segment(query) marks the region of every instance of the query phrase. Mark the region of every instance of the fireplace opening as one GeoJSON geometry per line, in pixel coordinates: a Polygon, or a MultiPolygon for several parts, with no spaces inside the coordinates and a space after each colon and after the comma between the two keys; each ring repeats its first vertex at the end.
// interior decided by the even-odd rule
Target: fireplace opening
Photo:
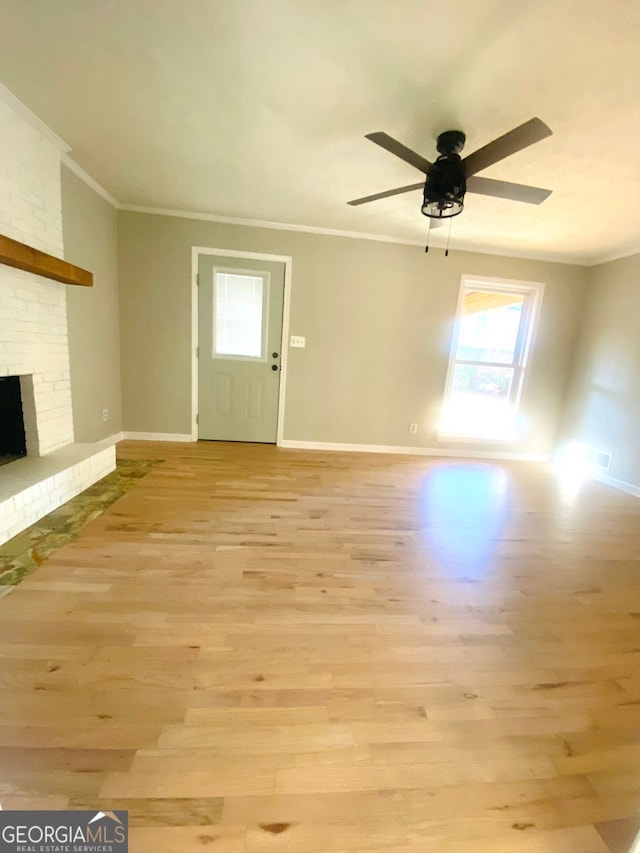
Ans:
{"type": "Polygon", "coordinates": [[[26,455],[26,443],[21,394],[20,377],[16,376],[0,377],[0,466],[8,463],[26,455]]]}

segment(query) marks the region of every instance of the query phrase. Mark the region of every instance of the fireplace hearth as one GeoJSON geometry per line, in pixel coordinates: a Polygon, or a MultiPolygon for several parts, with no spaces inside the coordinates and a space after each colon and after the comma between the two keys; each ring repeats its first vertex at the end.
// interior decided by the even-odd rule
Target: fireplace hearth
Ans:
{"type": "Polygon", "coordinates": [[[20,377],[15,376],[0,377],[0,466],[7,464],[26,455],[26,442],[21,393],[20,377]]]}

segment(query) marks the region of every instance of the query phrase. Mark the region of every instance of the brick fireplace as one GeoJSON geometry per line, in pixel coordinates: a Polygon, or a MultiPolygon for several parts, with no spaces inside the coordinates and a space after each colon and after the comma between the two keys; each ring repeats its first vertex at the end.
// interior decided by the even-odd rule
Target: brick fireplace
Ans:
{"type": "MultiPolygon", "coordinates": [[[[0,466],[0,544],[106,474],[115,464],[114,447],[74,444],[72,397],[70,375],[65,285],[0,264],[0,378],[19,377],[27,456],[0,466]]],[[[0,85],[0,234],[61,258],[63,254],[63,235],[61,205],[61,156],[68,148],[6,89],[0,85]]]]}
{"type": "Polygon", "coordinates": [[[16,376],[0,377],[0,465],[6,464],[26,455],[26,440],[21,390],[21,378],[16,376]]]}

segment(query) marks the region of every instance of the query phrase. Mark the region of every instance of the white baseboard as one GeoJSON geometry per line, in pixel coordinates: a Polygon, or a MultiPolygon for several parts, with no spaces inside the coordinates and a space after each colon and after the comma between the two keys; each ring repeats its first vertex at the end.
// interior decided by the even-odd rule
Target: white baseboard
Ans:
{"type": "Polygon", "coordinates": [[[143,432],[124,431],[122,434],[122,440],[138,440],[147,441],[170,442],[190,442],[194,441],[191,434],[167,433],[143,432]]]}
{"type": "Polygon", "coordinates": [[[551,459],[549,454],[530,454],[484,450],[464,450],[402,446],[372,445],[303,441],[283,439],[280,446],[284,448],[310,450],[375,453],[460,458],[471,458],[510,461],[547,462],[551,459]]]}
{"type": "Polygon", "coordinates": [[[640,497],[640,487],[636,486],[632,484],[615,478],[605,473],[596,472],[592,472],[592,477],[597,481],[612,488],[616,489],[636,497],[640,497]]]}
{"type": "Polygon", "coordinates": [[[123,431],[111,435],[106,438],[101,440],[100,443],[106,446],[110,445],[115,444],[123,440],[125,435],[123,431]]]}

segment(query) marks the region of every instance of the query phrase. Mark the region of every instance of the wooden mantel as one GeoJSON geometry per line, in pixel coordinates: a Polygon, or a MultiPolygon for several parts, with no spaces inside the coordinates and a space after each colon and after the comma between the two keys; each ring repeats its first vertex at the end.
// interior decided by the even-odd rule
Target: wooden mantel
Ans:
{"type": "Polygon", "coordinates": [[[0,235],[0,263],[48,278],[66,284],[93,287],[93,274],[88,271],[22,243],[0,235]]]}

